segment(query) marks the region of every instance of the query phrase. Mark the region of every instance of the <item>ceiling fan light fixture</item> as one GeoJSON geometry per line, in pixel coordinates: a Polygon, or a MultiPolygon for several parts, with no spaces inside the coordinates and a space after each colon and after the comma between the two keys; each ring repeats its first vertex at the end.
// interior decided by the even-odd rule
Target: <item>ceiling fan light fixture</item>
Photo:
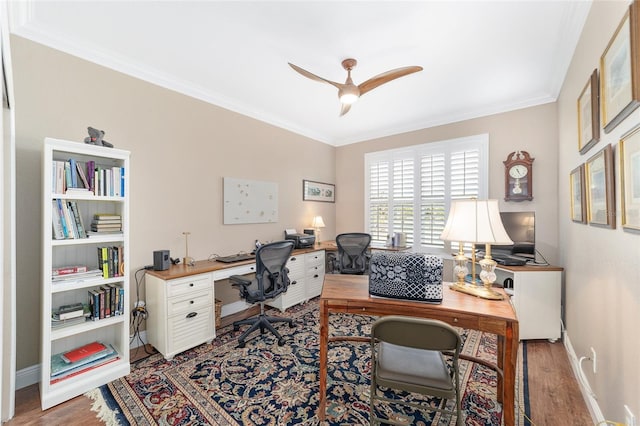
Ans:
{"type": "Polygon", "coordinates": [[[359,96],[359,91],[357,86],[348,86],[343,88],[339,92],[339,98],[341,103],[350,105],[354,103],[358,100],[359,96]]]}

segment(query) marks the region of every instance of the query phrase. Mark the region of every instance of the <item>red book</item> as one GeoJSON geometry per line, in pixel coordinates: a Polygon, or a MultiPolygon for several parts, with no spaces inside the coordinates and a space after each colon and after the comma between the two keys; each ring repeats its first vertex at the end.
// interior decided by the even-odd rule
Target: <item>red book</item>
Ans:
{"type": "Polygon", "coordinates": [[[76,362],[81,360],[87,357],[95,354],[99,352],[107,350],[107,347],[101,343],[97,342],[93,342],[65,353],[62,356],[63,359],[68,362],[76,362]]]}
{"type": "Polygon", "coordinates": [[[74,266],[76,265],[72,266],[54,267],[52,270],[52,275],[54,276],[71,274],[76,273],[87,272],[88,270],[87,266],[85,265],[80,265],[74,266]]]}

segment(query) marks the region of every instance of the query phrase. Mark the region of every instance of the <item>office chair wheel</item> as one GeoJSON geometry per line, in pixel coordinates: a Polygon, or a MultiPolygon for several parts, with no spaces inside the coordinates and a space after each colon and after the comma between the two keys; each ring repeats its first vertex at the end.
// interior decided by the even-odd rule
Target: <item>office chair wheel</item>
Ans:
{"type": "Polygon", "coordinates": [[[239,329],[239,325],[234,325],[233,329],[234,331],[238,331],[239,329]]]}
{"type": "Polygon", "coordinates": [[[289,323],[289,328],[294,328],[297,326],[292,322],[289,323]]]}
{"type": "Polygon", "coordinates": [[[278,344],[279,346],[283,346],[285,342],[284,338],[282,338],[278,340],[278,344]]]}
{"type": "Polygon", "coordinates": [[[245,347],[245,343],[244,341],[242,342],[238,342],[238,348],[243,348],[245,347]]]}

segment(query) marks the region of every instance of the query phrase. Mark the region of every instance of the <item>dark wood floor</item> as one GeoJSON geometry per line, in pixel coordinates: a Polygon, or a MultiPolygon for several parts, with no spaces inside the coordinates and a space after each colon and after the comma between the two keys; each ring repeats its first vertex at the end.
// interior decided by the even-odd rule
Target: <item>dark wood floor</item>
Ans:
{"type": "MultiPolygon", "coordinates": [[[[574,376],[562,342],[550,343],[544,339],[539,341],[528,341],[527,346],[531,418],[535,426],[555,426],[559,425],[570,426],[585,426],[593,423],[574,376]]],[[[84,426],[103,425],[90,410],[91,402],[86,397],[78,397],[43,412],[40,408],[40,402],[37,384],[16,391],[16,417],[5,424],[9,426],[20,425],[73,425],[80,424],[84,426]]],[[[132,349],[132,359],[144,356],[144,352],[141,348],[137,353],[132,349]]],[[[522,418],[522,411],[518,415],[522,418]]]]}

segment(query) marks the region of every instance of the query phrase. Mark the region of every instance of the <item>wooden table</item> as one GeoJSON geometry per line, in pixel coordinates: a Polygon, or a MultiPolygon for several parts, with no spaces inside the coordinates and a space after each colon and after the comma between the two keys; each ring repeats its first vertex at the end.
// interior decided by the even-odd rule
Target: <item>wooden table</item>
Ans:
{"type": "Polygon", "coordinates": [[[368,276],[328,274],[325,279],[320,301],[320,365],[319,369],[320,395],[318,415],[321,421],[325,419],[326,412],[328,346],[330,341],[345,339],[339,337],[329,338],[329,314],[334,313],[364,314],[377,316],[392,315],[401,315],[437,319],[458,327],[492,333],[498,335],[497,365],[494,366],[498,374],[497,396],[503,407],[503,417],[505,426],[512,426],[515,422],[515,388],[517,353],[519,341],[518,320],[507,296],[504,300],[488,300],[453,291],[445,283],[443,291],[443,300],[441,304],[433,304],[404,300],[371,297],[368,293],[368,276]]]}

